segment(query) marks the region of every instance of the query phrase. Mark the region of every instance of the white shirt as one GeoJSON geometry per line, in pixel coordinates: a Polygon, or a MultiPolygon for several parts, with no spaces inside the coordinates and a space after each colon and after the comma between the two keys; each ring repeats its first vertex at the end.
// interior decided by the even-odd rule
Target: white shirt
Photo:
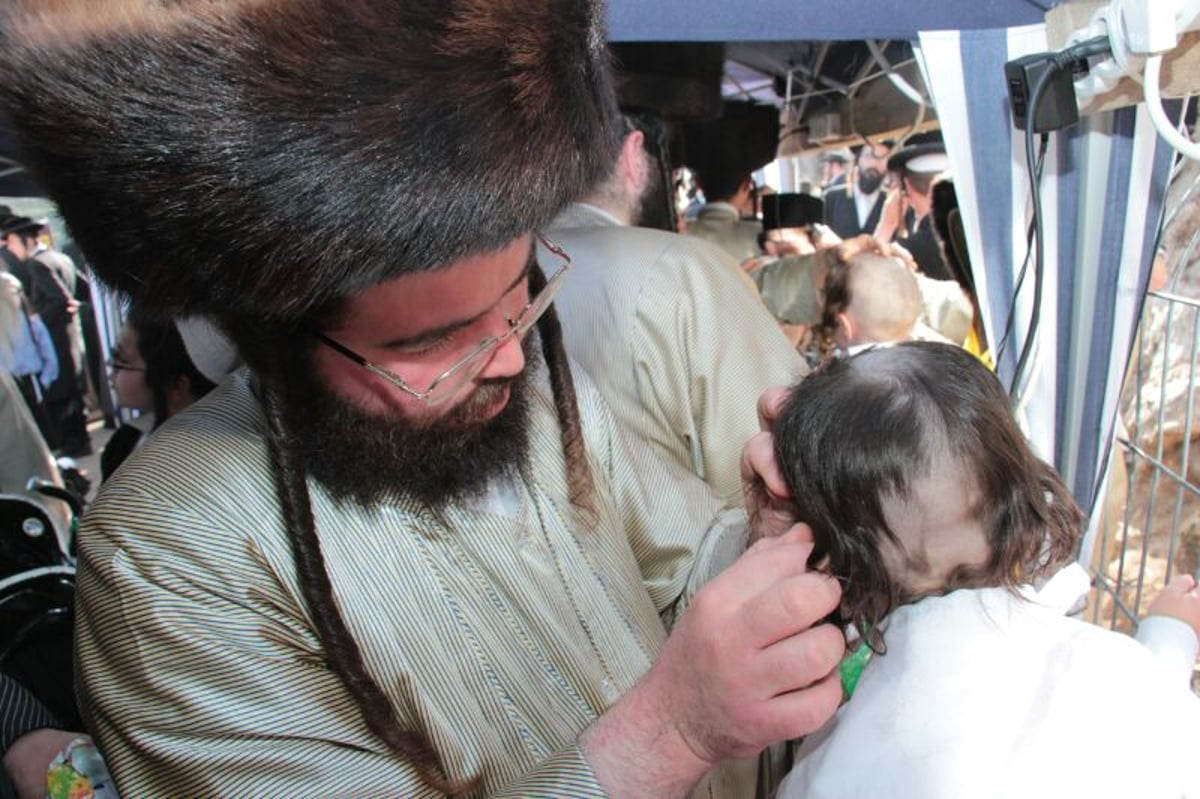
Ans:
{"type": "MultiPolygon", "coordinates": [[[[870,194],[865,194],[859,190],[857,184],[854,188],[853,195],[855,202],[859,227],[864,228],[880,194],[880,188],[870,194]]],[[[873,233],[873,231],[863,231],[867,233],[873,233]]]]}
{"type": "MultiPolygon", "coordinates": [[[[823,729],[805,739],[796,766],[779,788],[778,799],[837,799],[880,797],[891,799],[1061,799],[1065,797],[1140,799],[1200,797],[1200,700],[1160,654],[1129,637],[1063,616],[1071,597],[1049,599],[1028,589],[1019,597],[1004,588],[958,591],[898,608],[888,618],[885,655],[875,655],[863,672],[853,697],[823,729]]],[[[1189,666],[1195,659],[1196,636],[1188,628],[1191,660],[1179,653],[1189,666]]]]}

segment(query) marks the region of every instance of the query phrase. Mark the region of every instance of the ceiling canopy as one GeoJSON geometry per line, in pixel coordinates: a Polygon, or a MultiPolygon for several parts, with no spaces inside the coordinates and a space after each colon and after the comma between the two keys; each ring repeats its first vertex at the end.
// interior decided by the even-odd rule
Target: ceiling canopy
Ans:
{"type": "Polygon", "coordinates": [[[918,30],[1002,28],[1041,22],[1056,0],[829,0],[758,0],[752,3],[713,0],[608,0],[609,34],[612,41],[708,41],[712,42],[802,40],[916,39],[918,30]]]}

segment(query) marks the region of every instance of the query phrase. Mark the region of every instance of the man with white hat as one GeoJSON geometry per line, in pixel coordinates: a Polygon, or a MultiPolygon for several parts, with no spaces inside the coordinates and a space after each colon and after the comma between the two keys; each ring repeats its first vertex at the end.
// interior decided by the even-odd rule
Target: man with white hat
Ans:
{"type": "Polygon", "coordinates": [[[890,192],[875,234],[882,241],[896,241],[912,254],[923,274],[935,280],[949,280],[953,278],[946,266],[933,226],[932,211],[932,188],[936,178],[949,170],[950,164],[943,143],[931,142],[902,148],[888,159],[888,169],[899,178],[890,192]]]}

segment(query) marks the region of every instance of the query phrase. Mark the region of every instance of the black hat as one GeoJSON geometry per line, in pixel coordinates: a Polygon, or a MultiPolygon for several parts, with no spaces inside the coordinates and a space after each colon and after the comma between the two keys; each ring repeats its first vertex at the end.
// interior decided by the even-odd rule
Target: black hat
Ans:
{"type": "Polygon", "coordinates": [[[907,146],[901,149],[891,155],[888,160],[888,170],[894,172],[910,172],[920,174],[936,174],[944,172],[950,168],[950,164],[944,145],[940,143],[930,143],[907,146]]]}
{"type": "Polygon", "coordinates": [[[5,236],[15,233],[21,233],[36,234],[44,225],[28,217],[12,215],[10,214],[0,219],[0,236],[5,236]]]}
{"type": "Polygon", "coordinates": [[[811,195],[802,193],[778,193],[762,196],[761,201],[762,206],[763,230],[771,230],[785,228],[799,228],[822,222],[824,218],[824,204],[822,200],[811,195]]]}
{"type": "Polygon", "coordinates": [[[564,205],[600,179],[617,152],[616,107],[602,25],[602,6],[586,0],[396,2],[389,0],[266,0],[258,2],[126,4],[111,15],[69,10],[6,24],[0,44],[0,98],[8,107],[29,167],[37,173],[100,277],[151,308],[249,322],[298,320],[313,309],[401,274],[436,268],[470,255],[492,251],[549,222],[564,205]]]}
{"type": "Polygon", "coordinates": [[[723,104],[721,117],[707,121],[690,123],[684,126],[683,135],[686,165],[695,171],[708,198],[709,188],[716,184],[735,184],[775,160],[779,142],[779,111],[774,106],[740,101],[727,101],[723,104]]]}

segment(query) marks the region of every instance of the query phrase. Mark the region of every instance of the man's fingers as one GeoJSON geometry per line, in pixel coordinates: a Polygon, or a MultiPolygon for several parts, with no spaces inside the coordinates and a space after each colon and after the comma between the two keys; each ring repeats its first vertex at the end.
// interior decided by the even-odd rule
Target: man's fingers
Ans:
{"type": "Polygon", "coordinates": [[[763,685],[767,695],[780,695],[796,691],[822,679],[838,666],[846,654],[845,639],[840,629],[831,624],[822,624],[777,642],[763,650],[752,666],[755,683],[763,685]]]}
{"type": "MultiPolygon", "coordinates": [[[[741,612],[745,620],[747,634],[752,643],[763,648],[784,640],[807,629],[828,616],[839,605],[842,589],[834,578],[815,572],[805,572],[792,576],[783,578],[774,583],[767,583],[765,589],[748,600],[741,612]]],[[[780,548],[778,557],[790,556],[780,548]]],[[[769,557],[775,555],[774,550],[764,553],[769,557]]]]}
{"type": "Polygon", "coordinates": [[[768,499],[783,500],[790,498],[791,494],[775,455],[773,438],[770,433],[760,432],[751,438],[743,449],[741,467],[742,479],[745,486],[753,486],[760,483],[765,487],[768,499]]]}
{"type": "MultiPolygon", "coordinates": [[[[707,602],[717,615],[741,614],[762,594],[777,586],[806,573],[806,563],[812,547],[793,538],[789,542],[777,539],[767,543],[756,543],[699,593],[692,601],[692,607],[707,602]]],[[[762,646],[766,644],[756,639],[755,646],[762,646]]]]}
{"type": "Polygon", "coordinates": [[[779,696],[772,700],[761,715],[760,725],[766,740],[790,740],[807,735],[822,727],[836,712],[842,700],[842,687],[838,674],[834,672],[804,689],[779,696]]]}
{"type": "Polygon", "coordinates": [[[788,388],[783,386],[775,386],[767,389],[760,395],[757,404],[757,408],[760,430],[769,432],[772,428],[788,392],[788,388]]]}
{"type": "Polygon", "coordinates": [[[748,442],[742,453],[741,469],[746,508],[749,514],[752,526],[752,539],[775,536],[787,530],[796,520],[795,511],[790,501],[790,491],[775,456],[773,439],[769,433],[759,432],[748,442]]]}

